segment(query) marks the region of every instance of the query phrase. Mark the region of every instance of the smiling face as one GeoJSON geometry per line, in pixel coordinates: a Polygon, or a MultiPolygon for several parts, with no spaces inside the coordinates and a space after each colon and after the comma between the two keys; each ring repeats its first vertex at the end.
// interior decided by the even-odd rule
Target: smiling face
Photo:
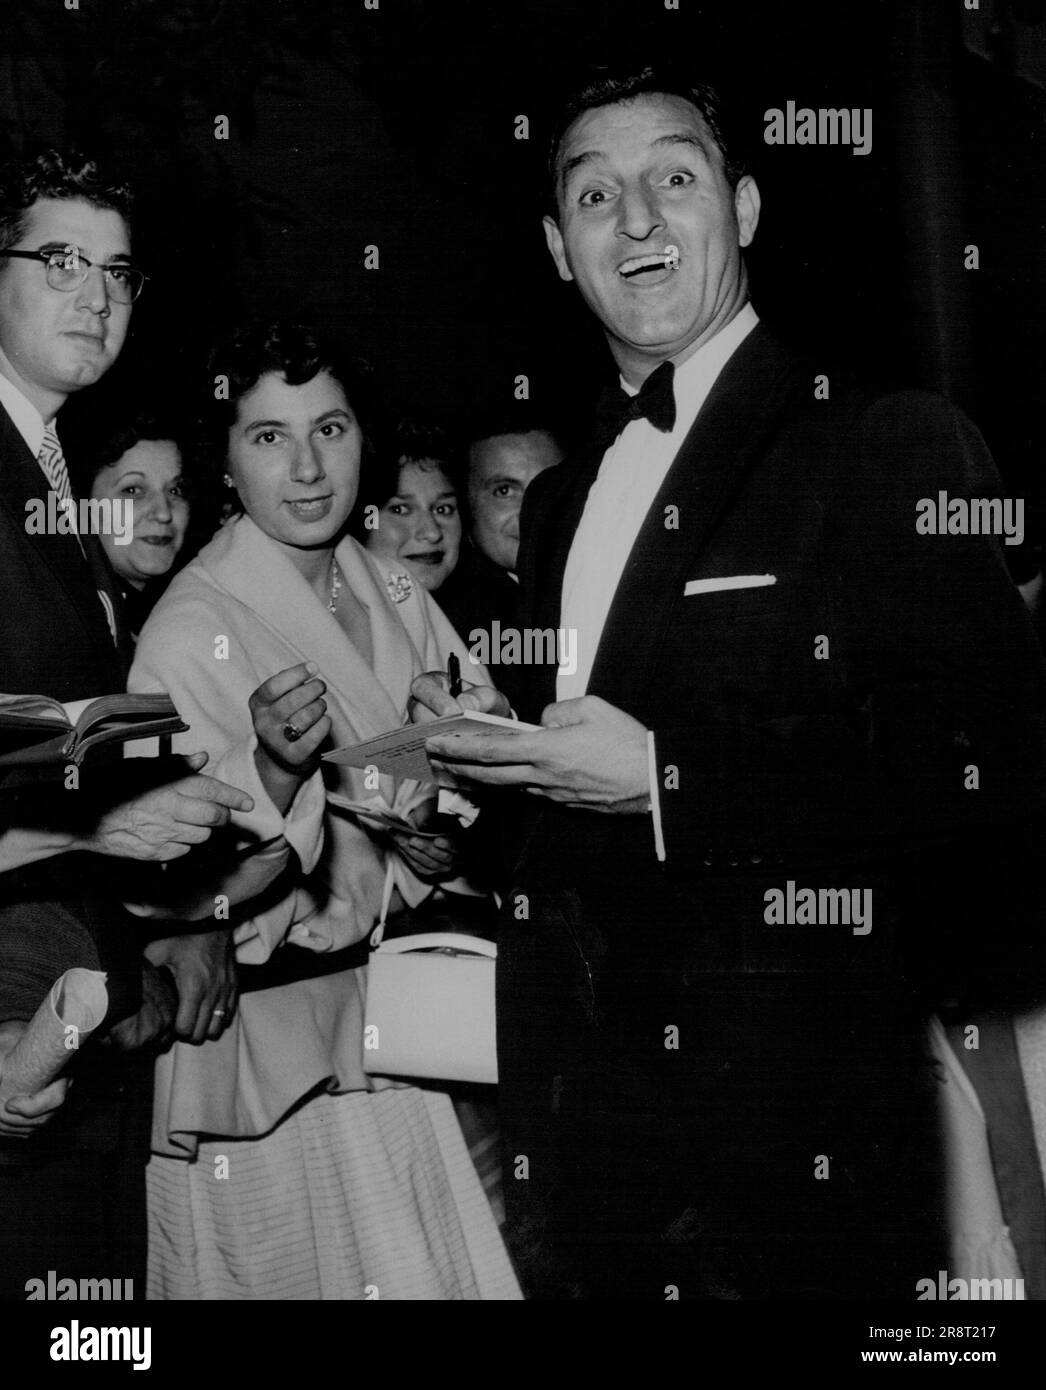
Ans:
{"type": "Polygon", "coordinates": [[[238,401],[236,419],[229,431],[227,466],[245,512],[261,530],[282,546],[294,564],[305,573],[311,573],[310,553],[334,545],[357,499],[362,433],[341,385],[325,370],[302,385],[290,386],[282,375],[268,373],[238,401]]]}
{"type": "Polygon", "coordinates": [[[81,199],[38,199],[25,214],[26,230],[11,249],[30,250],[76,246],[93,263],[85,283],[72,293],[53,289],[46,282],[44,262],[0,257],[0,370],[32,403],[46,420],[50,420],[71,393],[98,380],[112,366],[124,343],[132,307],[110,300],[101,267],[119,259],[130,260],[130,237],[124,218],[114,211],[98,208],[81,199]]]}
{"type": "Polygon", "coordinates": [[[519,515],[525,490],[536,475],[561,461],[564,455],[555,440],[546,431],[536,430],[523,434],[504,434],[476,442],[469,450],[469,504],[472,520],[471,537],[478,549],[494,563],[509,571],[515,571],[519,541],[519,515]]]}
{"type": "Polygon", "coordinates": [[[636,386],[662,361],[683,361],[734,317],[747,299],[747,283],[741,251],[752,241],[758,219],[759,197],[754,181],[745,175],[732,190],[725,175],[722,156],[698,110],[683,98],[667,95],[648,95],[584,112],[568,130],[559,148],[558,221],[545,218],[546,239],[562,280],[575,280],[585,301],[602,323],[619,369],[636,386]]]}
{"type": "Polygon", "coordinates": [[[116,536],[103,532],[99,538],[116,573],[134,588],[142,589],[147,581],[167,573],[181,549],[189,520],[189,504],[184,494],[181,457],[177,446],[172,440],[141,440],[112,464],[101,469],[92,483],[91,497],[131,503],[133,523],[130,543],[118,545],[116,536]]]}
{"type": "Polygon", "coordinates": [[[380,509],[378,529],[367,533],[366,546],[387,563],[406,569],[430,592],[437,590],[454,570],[458,560],[461,536],[461,522],[456,490],[437,460],[400,462],[397,491],[380,509]]]}

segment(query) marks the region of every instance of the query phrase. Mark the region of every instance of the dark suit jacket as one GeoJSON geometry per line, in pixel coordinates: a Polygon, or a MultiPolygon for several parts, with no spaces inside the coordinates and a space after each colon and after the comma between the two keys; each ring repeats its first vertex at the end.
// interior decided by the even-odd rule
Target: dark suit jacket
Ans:
{"type": "MultiPolygon", "coordinates": [[[[6,412],[0,410],[0,687],[5,692],[46,694],[65,701],[124,690],[128,651],[127,635],[118,627],[119,646],[114,645],[97,590],[105,588],[119,616],[120,596],[96,536],[83,536],[87,563],[73,535],[27,535],[25,501],[46,495],[47,481],[6,412]]],[[[112,1022],[140,1007],[141,927],[113,902],[112,864],[92,856],[67,855],[0,876],[0,1019],[29,1019],[54,979],[72,965],[108,970],[112,1022]]],[[[64,789],[60,776],[41,784],[39,777],[8,772],[0,783],[0,816],[18,825],[25,804],[88,794],[92,780],[106,777],[105,761],[82,771],[79,791],[64,789]]],[[[44,1149],[65,1128],[65,1116],[46,1127],[44,1149]]]]}
{"type": "Polygon", "coordinates": [[[461,637],[469,644],[472,630],[483,629],[489,633],[495,619],[503,628],[515,626],[519,591],[518,585],[505,570],[491,561],[469,541],[464,540],[459,561],[453,573],[434,597],[461,637]]]}
{"type": "MultiPolygon", "coordinates": [[[[1002,487],[976,429],[943,400],[917,392],[880,398],[833,389],[830,401],[814,401],[814,380],[759,326],[724,368],[645,518],[608,615],[588,689],[654,730],[667,862],[656,863],[650,817],[580,813],[528,798],[501,936],[498,996],[501,1093],[509,1156],[528,1155],[528,1180],[507,1182],[516,1251],[534,1294],[659,1297],[673,1284],[683,1297],[913,1295],[940,1235],[930,1090],[917,1019],[930,1004],[1041,969],[1025,900],[1006,880],[1029,879],[1027,846],[1045,806],[1044,665],[997,543],[982,537],[917,535],[916,502],[927,496],[1002,496],[1002,487]],[[872,931],[856,936],[848,925],[770,925],[765,916],[767,890],[800,887],[872,890],[872,931]],[[775,584],[684,596],[688,580],[772,573],[775,584]],[[993,878],[970,872],[987,861],[993,878]]],[[[558,627],[564,563],[601,457],[595,453],[544,472],[528,489],[523,516],[521,626],[558,627]]],[[[525,669],[519,715],[533,721],[555,696],[554,667],[525,669]]]]}
{"type": "MultiPolygon", "coordinates": [[[[455,571],[434,597],[462,639],[473,650],[473,633],[480,631],[486,634],[493,664],[490,668],[496,685],[514,701],[516,692],[514,683],[515,667],[497,664],[501,643],[495,639],[497,634],[516,627],[518,621],[519,585],[508,572],[490,560],[467,539],[462,546],[461,557],[455,571]]],[[[484,656],[480,646],[478,660],[484,656]]],[[[463,674],[468,681],[468,670],[463,674]]]]}

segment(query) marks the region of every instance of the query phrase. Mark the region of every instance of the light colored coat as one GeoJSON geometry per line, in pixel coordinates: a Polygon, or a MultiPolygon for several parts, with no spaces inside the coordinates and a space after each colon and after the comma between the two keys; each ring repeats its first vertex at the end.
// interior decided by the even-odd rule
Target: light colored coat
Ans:
{"type": "MultiPolygon", "coordinates": [[[[403,814],[436,796],[433,785],[381,777],[379,791],[366,788],[363,771],[327,763],[303,785],[285,816],[280,815],[258,778],[248,697],[265,679],[300,662],[314,660],[324,681],[334,746],[362,741],[405,722],[410,682],[421,671],[445,668],[450,651],[468,668],[467,649],[420,584],[400,603],[392,601],[383,571],[353,539],[345,538],[335,551],[345,582],[368,613],[374,656],[373,669],[278,546],[245,516],[225,526],[173,583],[144,626],[128,688],[168,692],[191,730],[175,739],[176,752],[207,751],[206,772],[247,791],[256,801],[253,812],[234,815],[227,869],[177,903],[179,916],[212,917],[222,894],[233,904],[248,903],[289,869],[289,890],[235,930],[238,960],[261,964],[285,941],[317,951],[338,949],[364,939],[377,921],[387,864],[402,899],[413,906],[431,891],[398,856],[387,838],[326,802],[326,791],[403,814]]],[[[362,1066],[364,968],[250,993],[240,999],[236,1018],[219,1040],[196,1047],[178,1044],[159,1060],[153,1148],[168,1154],[194,1154],[199,1132],[245,1137],[267,1133],[305,1095],[321,1084],[336,1092],[395,1084],[366,1076],[362,1066]]]]}

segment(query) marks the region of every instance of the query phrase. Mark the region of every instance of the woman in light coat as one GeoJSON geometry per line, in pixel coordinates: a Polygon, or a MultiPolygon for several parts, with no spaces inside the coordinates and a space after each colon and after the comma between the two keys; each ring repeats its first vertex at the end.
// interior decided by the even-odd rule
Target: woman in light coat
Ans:
{"type": "Polygon", "coordinates": [[[395,905],[416,906],[454,873],[452,838],[415,836],[437,813],[437,788],[319,762],[319,751],[368,739],[406,721],[411,678],[468,653],[420,584],[394,585],[344,529],[356,497],[365,439],[360,388],[350,369],[308,330],[275,325],[234,338],[217,367],[231,382],[226,412],[226,476],[243,509],[175,580],[142,631],[130,684],[135,691],[168,690],[191,731],[186,744],[209,751],[208,772],[250,792],[256,809],[236,818],[204,887],[201,867],[174,872],[164,910],[194,919],[229,916],[241,975],[238,1003],[231,983],[202,1046],[179,1044],[159,1060],[152,1161],[149,1168],[150,1298],[286,1298],[511,1299],[521,1295],[446,1095],[365,1074],[363,1062],[364,941],[376,923],[388,875],[395,905]]]}

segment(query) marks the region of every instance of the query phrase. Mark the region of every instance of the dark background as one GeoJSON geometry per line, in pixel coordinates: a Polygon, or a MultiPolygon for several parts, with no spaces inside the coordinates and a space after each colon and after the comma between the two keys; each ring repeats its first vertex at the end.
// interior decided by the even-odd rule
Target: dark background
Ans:
{"type": "Polygon", "coordinates": [[[841,359],[885,381],[942,389],[969,410],[987,436],[1012,494],[1026,496],[1036,526],[1041,509],[1046,349],[1046,0],[923,0],[852,4],[681,0],[677,11],[658,0],[380,0],[373,11],[361,0],[77,0],[4,0],[0,62],[0,154],[70,142],[113,157],[141,187],[137,253],[152,279],[135,314],[130,348],[106,384],[75,403],[83,411],[99,393],[166,394],[191,409],[203,352],[218,328],[244,315],[294,314],[336,329],[370,359],[402,408],[465,428],[478,411],[512,405],[515,376],[528,376],[532,404],[576,419],[610,365],[598,331],[547,259],[540,222],[549,101],[578,62],[669,53],[733,89],[763,195],[763,218],[750,259],[754,298],[761,315],[830,368],[841,359]],[[873,151],[862,158],[846,147],[767,147],[762,141],[766,108],[800,105],[873,108],[873,151]],[[981,269],[963,269],[964,247],[978,245],[981,269]],[[380,270],[364,270],[365,246],[379,247],[380,270]],[[229,117],[229,140],[214,139],[216,116],[229,117]],[[529,118],[529,140],[514,138],[518,115],[529,118]]]}

